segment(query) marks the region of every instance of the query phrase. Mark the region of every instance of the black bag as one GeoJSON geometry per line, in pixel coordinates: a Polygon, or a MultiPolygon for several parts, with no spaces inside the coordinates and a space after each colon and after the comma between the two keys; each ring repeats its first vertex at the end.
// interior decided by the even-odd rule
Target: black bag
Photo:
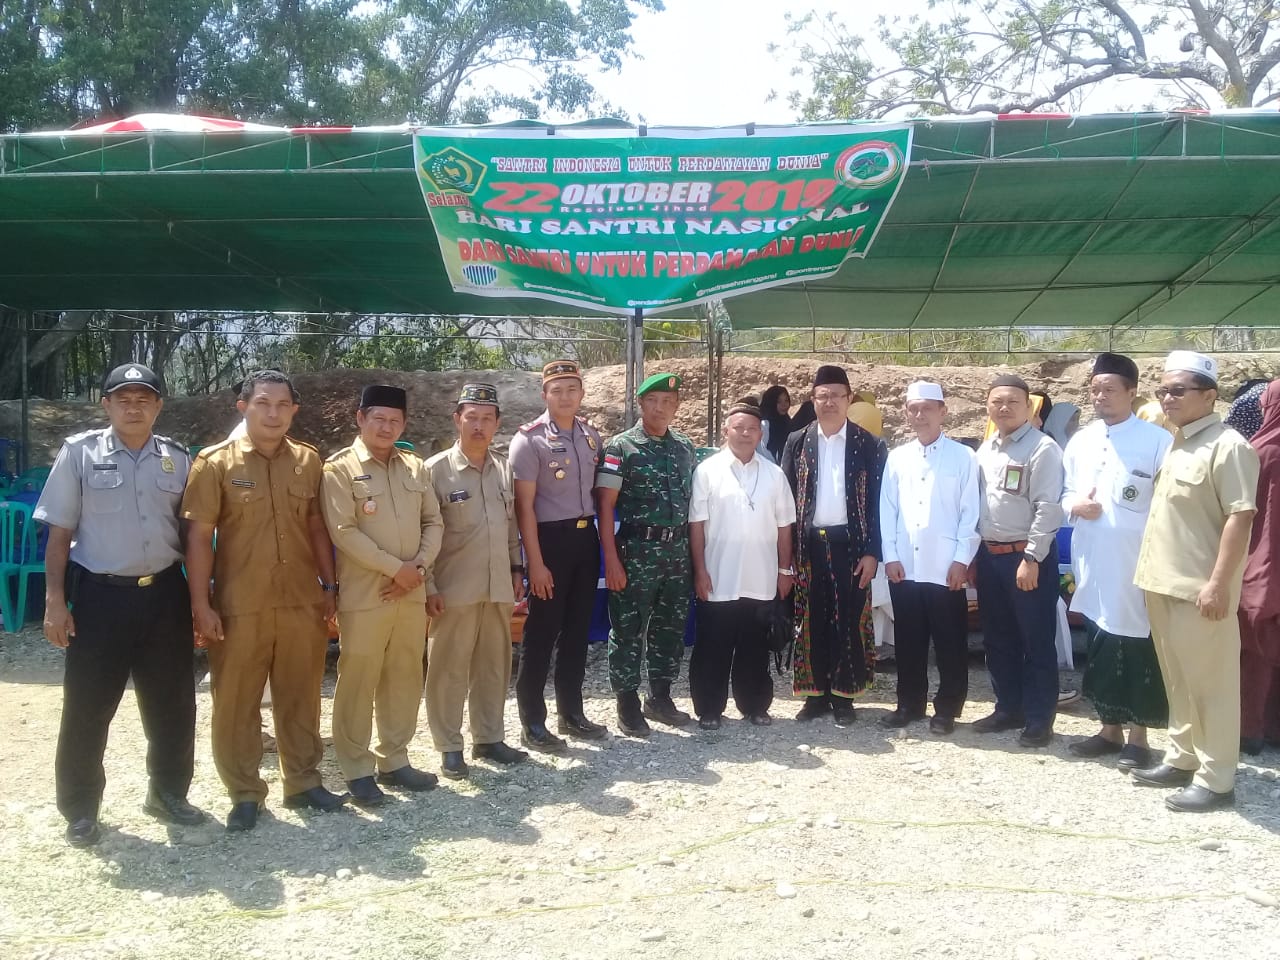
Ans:
{"type": "Polygon", "coordinates": [[[769,649],[774,654],[775,664],[779,673],[791,666],[795,632],[793,617],[793,602],[789,595],[786,599],[779,597],[760,608],[759,615],[767,620],[769,649]]]}

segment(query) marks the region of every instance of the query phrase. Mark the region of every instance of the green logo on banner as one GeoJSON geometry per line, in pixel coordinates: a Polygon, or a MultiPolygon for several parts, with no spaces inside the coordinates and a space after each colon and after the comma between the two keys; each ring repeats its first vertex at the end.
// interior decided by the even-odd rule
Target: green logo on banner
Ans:
{"type": "Polygon", "coordinates": [[[488,169],[485,164],[456,149],[450,148],[427,157],[421,163],[421,169],[435,184],[440,191],[455,191],[469,196],[474,194],[479,187],[488,169]]]}
{"type": "Polygon", "coordinates": [[[685,130],[668,137],[653,129],[644,137],[626,133],[552,134],[548,128],[420,129],[414,135],[415,166],[454,290],[481,296],[538,298],[609,312],[659,312],[784,284],[831,276],[847,259],[865,257],[905,177],[910,159],[911,127],[890,124],[825,125],[758,129],[752,136],[685,130]]]}

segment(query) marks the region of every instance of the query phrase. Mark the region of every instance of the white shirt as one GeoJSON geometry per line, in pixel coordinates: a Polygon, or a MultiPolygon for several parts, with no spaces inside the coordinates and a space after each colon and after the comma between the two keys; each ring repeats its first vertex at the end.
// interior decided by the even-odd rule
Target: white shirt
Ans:
{"type": "Polygon", "coordinates": [[[705,522],[705,565],[712,582],[711,601],[730,601],[742,598],[769,600],[776,596],[778,569],[778,529],[795,523],[796,511],[790,486],[780,467],[756,455],[744,465],[726,446],[695,468],[689,512],[689,522],[705,522]]]}
{"type": "Polygon", "coordinates": [[[978,522],[980,507],[980,491],[976,456],[968,447],[942,435],[926,447],[916,439],[889,452],[884,471],[880,499],[882,546],[884,563],[901,562],[907,580],[945,585],[951,563],[970,564],[979,547],[978,522]]]}
{"type": "Polygon", "coordinates": [[[1092,497],[1102,505],[1102,515],[1095,520],[1072,517],[1072,566],[1077,586],[1070,606],[1107,632],[1126,637],[1147,637],[1150,631],[1142,590],[1133,584],[1139,552],[1154,490],[1154,476],[1174,438],[1167,430],[1133,416],[1110,428],[1098,418],[1072,436],[1064,455],[1065,484],[1062,505],[1067,516],[1075,503],[1092,497]]]}
{"type": "Polygon", "coordinates": [[[845,485],[846,438],[848,421],[836,433],[828,437],[818,425],[816,498],[812,525],[816,527],[845,525],[848,521],[845,485]]]}

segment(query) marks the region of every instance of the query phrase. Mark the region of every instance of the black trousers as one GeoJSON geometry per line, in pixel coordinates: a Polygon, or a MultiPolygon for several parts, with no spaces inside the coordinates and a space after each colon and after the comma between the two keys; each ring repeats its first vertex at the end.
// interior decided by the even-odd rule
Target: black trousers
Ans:
{"type": "Polygon", "coordinates": [[[808,611],[809,644],[797,643],[793,668],[794,690],[799,695],[835,695],[848,699],[863,691],[872,679],[860,629],[860,620],[866,599],[866,589],[857,586],[852,572],[863,554],[862,545],[852,543],[843,528],[827,528],[826,536],[811,528],[808,545],[811,568],[808,611]]]}
{"type": "Polygon", "coordinates": [[[697,601],[696,639],[690,659],[690,690],[696,715],[700,718],[721,717],[726,707],[731,683],[735,705],[744,717],[767,713],[774,696],[773,681],[769,670],[768,615],[775,602],[746,598],[730,601],[697,601]]]}
{"type": "Polygon", "coordinates": [[[57,808],[68,821],[97,816],[106,783],[103,762],[109,727],[131,676],[148,745],[146,764],[152,786],[185,798],[192,778],[194,761],[195,692],[192,623],[188,587],[180,566],[174,565],[147,587],[110,586],[79,578],[73,565],[67,575],[75,582],[69,595],[76,632],[65,653],[64,699],[55,764],[57,808]]]}
{"type": "Polygon", "coordinates": [[[544,693],[553,650],[557,652],[554,679],[557,712],[562,716],[579,716],[583,710],[582,697],[590,624],[599,577],[600,561],[598,533],[593,522],[579,529],[573,521],[538,524],[539,547],[554,580],[552,597],[548,601],[530,595],[528,618],[525,625],[516,684],[516,695],[521,721],[525,726],[545,724],[547,713],[544,693]]]}
{"type": "Polygon", "coordinates": [[[954,719],[962,712],[968,689],[967,603],[965,590],[951,591],[944,585],[907,580],[889,585],[894,615],[894,644],[898,670],[897,708],[913,715],[924,715],[929,692],[928,659],[931,639],[940,677],[939,686],[933,703],[935,716],[954,719]]]}

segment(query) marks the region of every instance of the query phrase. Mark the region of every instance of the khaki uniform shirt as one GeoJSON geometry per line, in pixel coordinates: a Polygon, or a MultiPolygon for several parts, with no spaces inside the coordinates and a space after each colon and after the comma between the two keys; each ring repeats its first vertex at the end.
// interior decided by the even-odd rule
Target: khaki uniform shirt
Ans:
{"type": "Polygon", "coordinates": [[[447,607],[483,602],[514,603],[511,567],[523,565],[514,508],[514,484],[508,459],[491,450],[487,454],[482,471],[473,466],[457,444],[425,461],[444,521],[443,539],[437,560],[426,581],[427,595],[441,594],[447,607]]]}
{"type": "MultiPolygon", "coordinates": [[[[322,512],[336,550],[337,576],[340,584],[339,611],[373,609],[383,604],[381,593],[406,560],[430,569],[440,549],[443,527],[439,505],[423,460],[410,452],[394,449],[386,466],[371,455],[359,437],[353,444],[330,457],[323,466],[322,512]]],[[[400,602],[425,603],[426,592],[423,585],[400,598],[400,602]]]]}
{"type": "Polygon", "coordinates": [[[89,431],[68,438],[59,452],[34,511],[34,520],[73,531],[69,560],[98,574],[138,577],[159,573],[182,561],[178,512],[191,461],[186,449],[168,438],[152,435],[136,454],[125,446],[110,428],[89,431]]]}
{"type": "Polygon", "coordinates": [[[184,519],[216,525],[213,606],[222,616],[250,614],[277,608],[320,604],[323,598],[310,539],[309,516],[318,516],[322,463],[316,448],[286,436],[272,460],[257,452],[248,436],[201,449],[193,465],[181,509],[184,519]]]}
{"type": "MultiPolygon", "coordinates": [[[[1257,453],[1239,433],[1224,426],[1216,412],[1179,429],[1158,471],[1152,503],[1139,554],[1134,584],[1147,591],[1194,602],[1213,571],[1227,517],[1234,513],[1255,510],[1259,465],[1257,453]]],[[[1243,558],[1229,585],[1232,608],[1238,600],[1243,569],[1243,558]]]]}
{"type": "Polygon", "coordinates": [[[1027,541],[1028,545],[1025,552],[1042,564],[1047,559],[1057,568],[1056,533],[1063,522],[1064,514],[1060,504],[1064,485],[1062,451],[1054,440],[1027,423],[1003,440],[998,433],[980,445],[977,454],[981,492],[979,534],[984,541],[1001,542],[1027,541]]]}

